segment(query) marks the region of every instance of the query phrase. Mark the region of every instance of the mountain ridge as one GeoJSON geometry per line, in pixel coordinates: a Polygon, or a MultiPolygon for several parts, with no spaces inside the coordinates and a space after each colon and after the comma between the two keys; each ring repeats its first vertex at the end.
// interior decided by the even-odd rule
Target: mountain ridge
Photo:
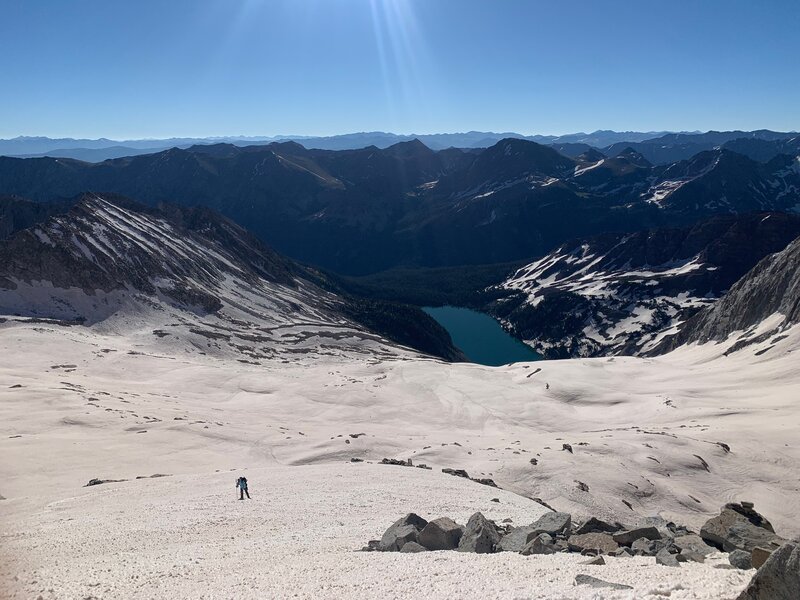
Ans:
{"type": "Polygon", "coordinates": [[[312,340],[329,345],[330,351],[391,357],[407,354],[409,344],[456,361],[461,358],[442,329],[419,310],[343,296],[327,278],[275,253],[241,227],[206,208],[147,207],[123,198],[92,194],[81,197],[67,212],[17,232],[0,244],[0,313],[26,319],[48,319],[112,330],[133,331],[151,345],[167,335],[173,345],[180,339],[183,351],[209,353],[255,361],[271,357],[296,353],[312,340]]]}
{"type": "Polygon", "coordinates": [[[374,147],[340,151],[307,149],[297,142],[274,142],[264,146],[204,145],[184,150],[175,148],[154,154],[113,159],[95,164],[66,159],[0,157],[0,192],[43,201],[67,199],[87,191],[121,194],[154,206],[161,202],[210,207],[245,225],[269,245],[297,260],[348,275],[360,275],[403,266],[431,267],[510,262],[543,255],[568,239],[611,231],[628,232],[655,227],[688,225],[718,213],[800,209],[800,158],[780,154],[765,164],[724,149],[705,151],[692,159],[655,167],[634,149],[609,158],[585,152],[577,159],[566,157],[551,147],[512,137],[483,150],[432,150],[419,141],[404,142],[385,149],[374,147]]]}
{"type": "Polygon", "coordinates": [[[608,234],[569,242],[541,259],[518,270],[495,289],[501,297],[490,302],[487,309],[502,321],[518,336],[547,358],[558,358],[648,354],[672,331],[693,321],[693,315],[705,307],[717,303],[764,257],[785,248],[800,236],[800,216],[780,213],[737,215],[722,215],[683,229],[659,229],[627,234],[608,234]]]}

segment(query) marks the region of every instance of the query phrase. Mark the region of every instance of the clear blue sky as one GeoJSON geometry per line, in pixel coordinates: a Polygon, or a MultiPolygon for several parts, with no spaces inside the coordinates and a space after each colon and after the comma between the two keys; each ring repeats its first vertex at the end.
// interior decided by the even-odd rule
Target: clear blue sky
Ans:
{"type": "Polygon", "coordinates": [[[129,138],[184,136],[300,134],[320,135],[373,130],[422,133],[480,130],[555,133],[598,130],[800,129],[800,1],[796,0],[109,0],[0,0],[0,138],[22,135],[129,138]]]}

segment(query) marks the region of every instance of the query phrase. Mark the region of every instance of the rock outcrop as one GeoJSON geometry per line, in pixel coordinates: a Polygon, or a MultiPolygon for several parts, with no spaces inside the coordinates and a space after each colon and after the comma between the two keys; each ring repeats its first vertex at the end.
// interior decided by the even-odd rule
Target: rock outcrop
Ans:
{"type": "Polygon", "coordinates": [[[745,590],[738,596],[737,600],[797,600],[800,596],[800,538],[783,545],[770,556],[767,560],[758,570],[745,590]]]}
{"type": "Polygon", "coordinates": [[[420,532],[427,524],[426,520],[413,513],[409,513],[404,517],[395,522],[392,526],[388,528],[381,538],[378,549],[382,551],[400,551],[408,542],[416,542],[420,532]]]}
{"type": "Polygon", "coordinates": [[[677,334],[666,339],[655,349],[657,353],[666,352],[681,345],[694,342],[703,343],[713,341],[722,342],[735,333],[738,337],[728,352],[768,340],[787,326],[800,322],[800,237],[781,251],[764,258],[737,282],[730,289],[717,303],[693,316],[682,326],[677,334]],[[783,319],[773,324],[771,329],[754,334],[755,328],[777,313],[783,319]]]}
{"type": "Polygon", "coordinates": [[[420,532],[417,542],[429,550],[452,550],[457,548],[464,532],[464,528],[448,517],[441,517],[429,522],[420,532]]]}
{"type": "Polygon", "coordinates": [[[470,517],[459,542],[457,550],[465,552],[486,553],[491,553],[495,551],[495,547],[500,540],[500,536],[494,523],[485,518],[479,511],[470,517]]]}
{"type": "Polygon", "coordinates": [[[766,519],[754,510],[751,503],[744,502],[740,504],[728,503],[722,509],[720,515],[708,520],[701,529],[700,535],[704,541],[726,552],[731,552],[738,549],[752,552],[755,547],[778,548],[785,540],[774,533],[772,526],[766,519]]]}

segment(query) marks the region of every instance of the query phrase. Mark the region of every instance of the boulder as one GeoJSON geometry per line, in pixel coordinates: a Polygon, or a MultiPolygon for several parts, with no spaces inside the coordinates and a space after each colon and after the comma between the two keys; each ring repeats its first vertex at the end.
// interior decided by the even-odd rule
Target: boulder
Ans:
{"type": "Polygon", "coordinates": [[[754,525],[767,530],[773,533],[775,533],[774,529],[770,522],[763,516],[754,510],[754,503],[742,501],[741,503],[728,503],[724,507],[733,510],[745,517],[754,525]]]}
{"type": "Polygon", "coordinates": [[[465,470],[461,469],[443,468],[442,471],[444,473],[449,474],[460,477],[469,479],[470,478],[468,474],[465,470]]]}
{"type": "Polygon", "coordinates": [[[746,589],[738,596],[737,600],[797,600],[800,596],[800,537],[792,542],[786,543],[772,553],[766,561],[755,574],[746,589]]]}
{"type": "Polygon", "coordinates": [[[597,533],[614,533],[623,528],[618,524],[612,524],[591,516],[587,521],[582,524],[576,531],[576,534],[597,533]]]}
{"type": "Polygon", "coordinates": [[[410,553],[425,552],[428,550],[417,542],[411,541],[404,544],[400,550],[401,553],[410,553]]]}
{"type": "Polygon", "coordinates": [[[520,553],[524,556],[546,554],[552,554],[556,552],[553,537],[546,533],[541,533],[532,539],[523,549],[520,553]]]}
{"type": "Polygon", "coordinates": [[[399,551],[406,543],[418,540],[419,530],[412,525],[405,525],[397,526],[393,525],[385,532],[380,541],[379,550],[384,551],[399,551]]]}
{"type": "Polygon", "coordinates": [[[609,553],[610,556],[621,557],[629,557],[634,555],[631,549],[626,547],[621,547],[616,550],[609,553]]]}
{"type": "Polygon", "coordinates": [[[485,485],[492,487],[498,488],[499,490],[499,487],[492,479],[488,478],[469,478],[473,481],[480,484],[485,485]]]}
{"type": "Polygon", "coordinates": [[[362,551],[367,552],[376,551],[380,550],[380,540],[369,540],[367,546],[362,547],[362,551]]]}
{"type": "Polygon", "coordinates": [[[553,536],[563,533],[569,533],[571,526],[571,516],[569,513],[557,512],[551,512],[545,514],[532,525],[533,529],[537,534],[542,533],[546,533],[553,536]]]}
{"type": "Polygon", "coordinates": [[[665,548],[659,551],[656,555],[656,564],[671,567],[679,567],[680,565],[676,555],[672,554],[665,548]]]}
{"type": "Polygon", "coordinates": [[[685,558],[685,562],[690,562],[704,563],[706,557],[702,554],[692,550],[681,550],[678,556],[685,558]]]}
{"type": "Polygon", "coordinates": [[[635,541],[641,538],[645,538],[649,540],[657,540],[661,539],[661,535],[656,527],[652,526],[648,526],[615,533],[612,536],[615,542],[623,546],[630,546],[635,541]]]}
{"type": "Polygon", "coordinates": [[[584,561],[578,564],[585,565],[605,565],[606,563],[603,557],[601,556],[597,556],[585,561],[584,561]]]}
{"type": "Polygon", "coordinates": [[[596,588],[607,588],[620,590],[633,589],[631,586],[609,582],[584,574],[578,574],[575,578],[575,585],[587,585],[596,588]]]}
{"type": "Polygon", "coordinates": [[[753,510],[751,504],[747,503],[740,504],[728,504],[723,507],[719,516],[710,519],[702,526],[700,534],[703,540],[712,545],[727,552],[738,549],[750,552],[756,547],[761,547],[767,549],[775,549],[786,541],[775,534],[770,523],[763,517],[753,510]]]}
{"type": "Polygon", "coordinates": [[[452,520],[446,517],[441,517],[430,522],[423,528],[416,541],[429,550],[451,550],[457,548],[463,533],[463,528],[452,520]]]}
{"type": "Polygon", "coordinates": [[[379,544],[378,549],[384,551],[399,551],[405,543],[412,541],[417,541],[419,533],[427,524],[426,520],[413,513],[409,513],[389,527],[383,535],[379,544]]]}
{"type": "Polygon", "coordinates": [[[573,535],[568,538],[568,546],[571,551],[595,550],[601,554],[607,554],[618,549],[620,547],[609,534],[603,533],[588,533],[590,534],[573,535]]]}
{"type": "Polygon", "coordinates": [[[759,547],[757,547],[752,550],[751,557],[752,566],[757,569],[761,567],[766,561],[772,553],[772,550],[766,549],[759,547]]]}
{"type": "Polygon", "coordinates": [[[459,542],[457,550],[465,552],[486,553],[493,553],[500,540],[500,536],[494,523],[485,518],[480,512],[477,512],[470,517],[459,542]]]}
{"type": "Polygon", "coordinates": [[[675,537],[673,541],[674,545],[682,552],[689,551],[697,553],[706,556],[716,550],[715,548],[709,545],[697,534],[689,534],[675,537]]]}
{"type": "Polygon", "coordinates": [[[536,535],[535,530],[530,526],[513,528],[509,533],[502,537],[497,547],[497,551],[521,552],[536,535]]]}
{"type": "Polygon", "coordinates": [[[670,540],[650,540],[646,538],[640,538],[631,544],[631,549],[635,555],[650,556],[654,556],[663,549],[674,547],[670,540]]]}
{"type": "Polygon", "coordinates": [[[752,568],[751,553],[744,550],[738,550],[738,549],[731,552],[728,557],[729,563],[738,569],[747,570],[752,568]]]}

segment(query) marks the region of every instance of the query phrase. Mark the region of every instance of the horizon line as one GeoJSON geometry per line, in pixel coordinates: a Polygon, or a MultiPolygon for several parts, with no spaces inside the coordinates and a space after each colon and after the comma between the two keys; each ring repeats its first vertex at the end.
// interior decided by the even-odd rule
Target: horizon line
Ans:
{"type": "Polygon", "coordinates": [[[420,132],[402,133],[381,130],[355,131],[333,134],[239,134],[207,135],[172,135],[164,137],[98,137],[79,137],[67,136],[53,137],[46,135],[19,134],[15,136],[0,138],[1,141],[30,140],[40,139],[57,140],[127,142],[167,141],[184,139],[199,140],[215,140],[236,139],[257,141],[262,140],[331,138],[359,135],[381,134],[401,137],[438,136],[476,134],[500,135],[511,134],[526,137],[562,137],[576,135],[591,135],[599,133],[609,133],[624,134],[628,133],[643,134],[683,134],[694,135],[719,132],[719,133],[740,131],[746,133],[761,131],[770,131],[775,133],[790,134],[800,133],[796,130],[779,131],[766,128],[750,129],[671,130],[667,129],[651,130],[633,130],[597,129],[589,132],[583,131],[573,131],[565,133],[524,133],[517,131],[493,131],[471,130],[419,133],[420,132]]]}

